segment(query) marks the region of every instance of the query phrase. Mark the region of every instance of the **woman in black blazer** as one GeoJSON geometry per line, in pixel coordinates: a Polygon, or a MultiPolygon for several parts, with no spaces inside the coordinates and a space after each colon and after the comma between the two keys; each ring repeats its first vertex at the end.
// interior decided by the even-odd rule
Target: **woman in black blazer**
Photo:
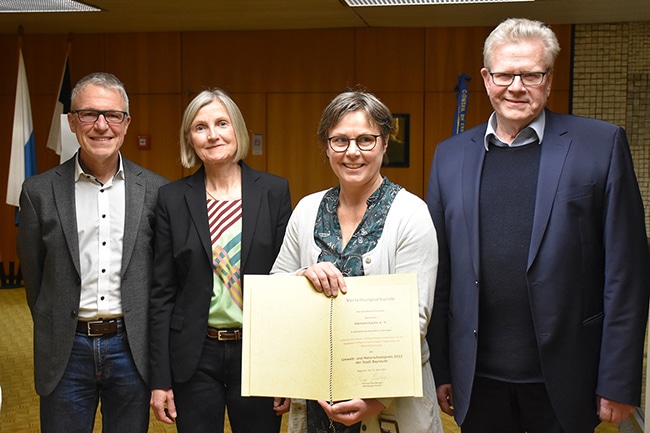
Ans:
{"type": "Polygon", "coordinates": [[[156,218],[154,277],[151,296],[151,335],[150,339],[152,406],[156,419],[169,424],[176,422],[178,431],[195,433],[223,431],[226,406],[233,432],[278,433],[282,414],[288,410],[288,404],[281,404],[281,399],[241,397],[242,302],[243,274],[268,274],[279,251],[291,210],[289,187],[286,179],[251,169],[242,161],[249,149],[249,136],[242,114],[232,99],[221,90],[202,91],[186,108],[180,133],[181,163],[187,168],[202,164],[195,174],[176,181],[159,190],[156,218]]]}

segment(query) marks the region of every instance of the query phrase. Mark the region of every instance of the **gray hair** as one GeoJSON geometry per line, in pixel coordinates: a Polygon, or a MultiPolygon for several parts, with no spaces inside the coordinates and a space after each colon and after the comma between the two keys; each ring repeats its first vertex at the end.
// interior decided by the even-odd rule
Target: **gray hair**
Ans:
{"type": "Polygon", "coordinates": [[[226,110],[232,123],[237,144],[237,150],[234,159],[236,161],[243,160],[248,154],[250,143],[250,139],[244,118],[239,108],[226,92],[217,88],[201,91],[187,106],[182,119],[182,123],[180,133],[180,148],[181,164],[186,168],[190,168],[201,163],[190,141],[190,132],[191,126],[199,110],[205,106],[215,101],[220,102],[226,110]]]}
{"type": "Polygon", "coordinates": [[[560,51],[560,47],[555,33],[546,25],[542,22],[523,18],[509,18],[500,23],[490,34],[485,40],[483,52],[483,66],[489,70],[493,62],[494,51],[496,47],[504,44],[517,43],[525,41],[538,41],[542,42],[545,48],[544,59],[547,68],[552,68],[557,56],[560,51]]]}
{"type": "Polygon", "coordinates": [[[109,89],[118,91],[121,95],[125,103],[125,111],[129,113],[129,100],[123,83],[113,74],[105,72],[95,72],[90,74],[89,74],[79,80],[71,92],[71,107],[75,107],[75,102],[80,92],[88,85],[94,85],[103,87],[109,89]]]}
{"type": "Polygon", "coordinates": [[[338,124],[342,117],[352,112],[361,110],[367,114],[370,122],[376,124],[380,129],[382,137],[387,138],[393,130],[393,119],[392,114],[388,107],[383,103],[374,95],[370,93],[361,91],[347,91],[336,96],[325,109],[320,120],[317,131],[317,136],[321,144],[326,148],[329,131],[338,124]]]}

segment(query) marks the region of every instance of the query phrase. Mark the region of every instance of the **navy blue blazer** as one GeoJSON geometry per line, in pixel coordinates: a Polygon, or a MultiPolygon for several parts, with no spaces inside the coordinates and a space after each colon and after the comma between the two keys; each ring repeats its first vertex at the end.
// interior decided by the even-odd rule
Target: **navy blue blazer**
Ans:
{"type": "MultiPolygon", "coordinates": [[[[204,343],[213,288],[212,249],[206,205],[205,170],[202,166],[195,174],[171,183],[160,189],[157,208],[154,256],[154,280],[152,288],[150,313],[151,321],[150,355],[151,371],[151,389],[171,388],[172,380],[180,382],[187,381],[195,371],[204,343]]],[[[280,249],[291,210],[291,201],[287,179],[252,169],[241,161],[242,203],[242,233],[241,264],[242,274],[268,274],[280,249]]]]}
{"type": "MultiPolygon", "coordinates": [[[[632,405],[640,405],[644,340],[650,289],[649,262],[643,206],[625,133],[623,128],[598,120],[547,112],[540,164],[533,225],[527,265],[528,288],[544,380],[555,412],[567,433],[587,431],[597,426],[596,395],[632,405]]],[[[437,231],[440,259],[433,314],[427,338],[431,349],[431,362],[437,386],[451,383],[457,423],[462,424],[467,413],[475,370],[479,329],[478,295],[481,288],[479,262],[479,189],[484,156],[485,124],[442,142],[436,149],[428,185],[427,202],[437,231]]]]}

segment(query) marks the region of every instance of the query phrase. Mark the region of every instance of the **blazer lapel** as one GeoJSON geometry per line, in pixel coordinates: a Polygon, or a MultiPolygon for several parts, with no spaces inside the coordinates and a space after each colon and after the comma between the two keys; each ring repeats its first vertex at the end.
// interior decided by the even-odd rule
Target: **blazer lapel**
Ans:
{"type": "Polygon", "coordinates": [[[242,182],[242,244],[241,269],[245,269],[247,260],[250,254],[257,224],[262,197],[263,187],[257,183],[259,176],[250,169],[245,163],[241,162],[242,182]]]}
{"type": "Polygon", "coordinates": [[[530,268],[538,252],[548,223],[566,158],[570,147],[571,141],[566,135],[568,131],[554,114],[546,110],[546,123],[541,152],[533,226],[527,267],[530,268]]]}
{"type": "Polygon", "coordinates": [[[125,178],[125,205],[124,228],[122,256],[122,273],[126,270],[130,262],[140,225],[144,206],[146,186],[145,181],[141,176],[142,171],[133,164],[122,158],[125,178]]]}
{"type": "Polygon", "coordinates": [[[198,233],[199,238],[210,263],[212,263],[212,248],[206,206],[205,173],[205,169],[202,165],[193,175],[188,178],[186,184],[185,199],[191,218],[198,233]]]}
{"type": "Polygon", "coordinates": [[[76,217],[75,194],[75,179],[74,179],[76,163],[76,158],[72,158],[65,163],[59,166],[55,169],[58,176],[52,181],[52,185],[54,200],[54,204],[60,220],[62,229],[69,252],[77,272],[80,276],[80,266],[78,233],[76,217]]]}
{"type": "Polygon", "coordinates": [[[464,144],[463,154],[462,192],[463,207],[465,211],[465,219],[469,236],[472,263],[477,276],[479,271],[479,205],[480,183],[483,164],[485,157],[485,152],[483,142],[485,128],[482,128],[470,141],[464,144]]]}

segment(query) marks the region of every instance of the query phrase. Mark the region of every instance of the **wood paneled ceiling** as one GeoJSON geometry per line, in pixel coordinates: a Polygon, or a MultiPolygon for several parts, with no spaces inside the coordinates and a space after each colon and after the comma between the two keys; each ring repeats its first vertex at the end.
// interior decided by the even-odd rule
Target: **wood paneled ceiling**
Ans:
{"type": "Polygon", "coordinates": [[[351,8],[343,5],[339,0],[92,0],[85,2],[102,9],[102,12],[67,13],[0,13],[0,34],[16,33],[21,24],[26,34],[144,32],[294,29],[374,27],[437,27],[460,26],[494,26],[507,17],[528,17],[555,24],[650,21],[650,7],[647,0],[537,0],[533,2],[507,3],[449,4],[428,6],[374,7],[351,8]]]}

